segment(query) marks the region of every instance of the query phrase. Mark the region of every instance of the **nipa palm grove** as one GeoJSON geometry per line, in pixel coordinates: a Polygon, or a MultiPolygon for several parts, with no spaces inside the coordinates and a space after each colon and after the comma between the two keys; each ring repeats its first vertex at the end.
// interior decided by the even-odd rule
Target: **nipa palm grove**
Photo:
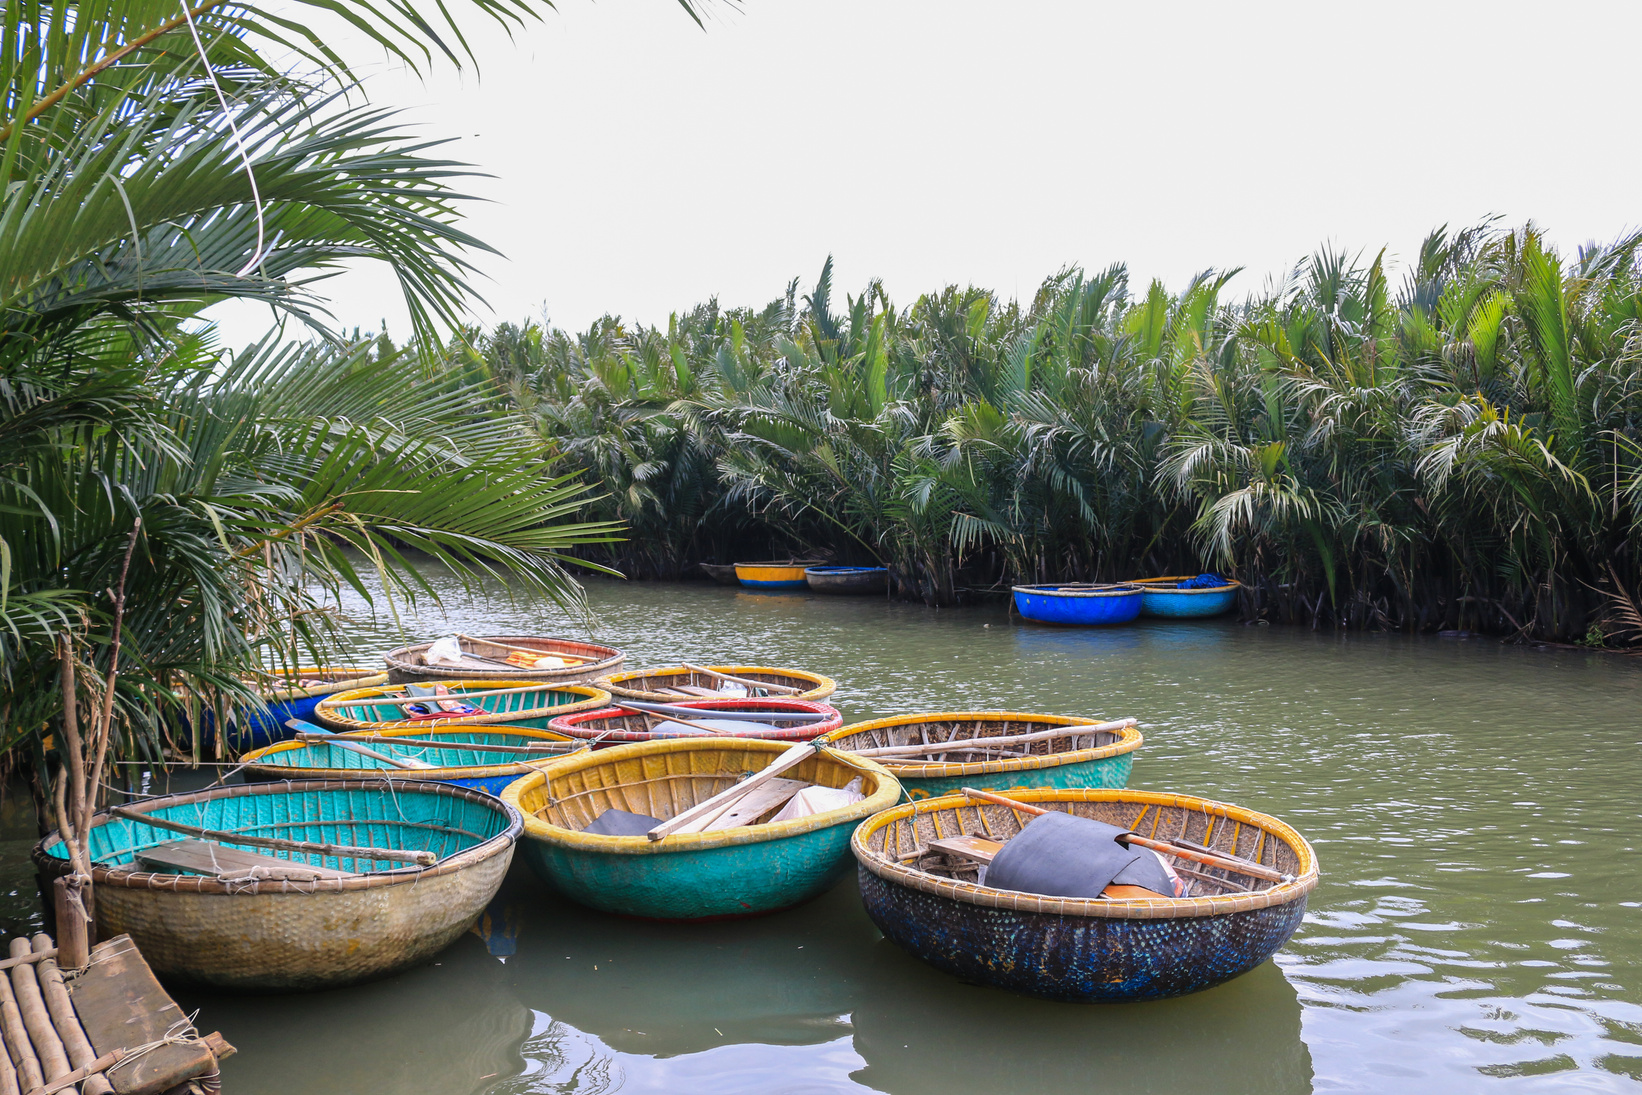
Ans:
{"type": "Polygon", "coordinates": [[[1232,292],[1233,272],[1205,272],[1178,291],[1130,285],[1125,268],[1056,273],[1026,302],[1008,302],[983,289],[951,287],[897,307],[877,281],[837,301],[828,264],[807,296],[796,285],[761,310],[699,306],[656,329],[604,318],[582,335],[526,323],[455,341],[446,354],[453,370],[484,372],[596,488],[585,517],[621,521],[628,538],[589,555],[634,577],[684,577],[697,564],[802,552],[890,567],[894,595],[943,606],[1027,582],[1112,580],[1215,568],[1246,583],[1245,615],[1318,627],[1473,630],[1618,647],[1640,639],[1638,521],[1642,514],[1642,234],[1560,255],[1531,227],[1509,232],[1486,226],[1430,235],[1401,271],[1326,249],[1253,296],[1232,292]]]}

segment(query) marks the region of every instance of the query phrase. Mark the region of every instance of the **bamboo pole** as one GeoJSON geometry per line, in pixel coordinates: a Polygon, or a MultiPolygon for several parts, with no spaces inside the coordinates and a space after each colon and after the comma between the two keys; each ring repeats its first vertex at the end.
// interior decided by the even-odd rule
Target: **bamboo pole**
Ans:
{"type": "MultiPolygon", "coordinates": [[[[466,749],[481,752],[496,752],[542,754],[557,754],[575,746],[574,742],[559,743],[557,748],[547,742],[538,742],[516,746],[510,745],[440,742],[431,740],[400,738],[377,734],[352,734],[343,739],[352,742],[368,742],[403,745],[411,747],[450,750],[466,749]]],[[[308,733],[297,733],[295,741],[336,743],[342,735],[319,735],[308,733]]]]}
{"type": "Polygon", "coordinates": [[[771,779],[816,754],[817,748],[812,742],[795,745],[783,752],[762,770],[651,829],[646,834],[649,840],[658,841],[684,828],[695,821],[716,816],[722,806],[739,800],[771,779]]]}
{"type": "Polygon", "coordinates": [[[8,958],[0,961],[0,969],[9,969],[17,965],[35,963],[51,958],[57,957],[58,949],[54,947],[44,951],[37,951],[30,954],[15,958],[8,958]]]}
{"type": "Polygon", "coordinates": [[[21,1095],[17,1070],[12,1061],[10,1051],[6,1048],[3,1036],[0,1036],[0,1095],[21,1095]]]}
{"type": "Polygon", "coordinates": [[[19,1086],[28,1092],[44,1085],[45,1079],[22,1017],[9,976],[0,976],[0,1032],[4,1038],[10,1059],[14,1064],[19,1086]]]}
{"type": "MultiPolygon", "coordinates": [[[[824,722],[835,716],[826,712],[794,711],[747,711],[736,709],[719,710],[707,707],[666,704],[647,701],[637,701],[623,698],[620,702],[622,706],[659,714],[711,715],[734,721],[824,722]]],[[[708,703],[713,702],[705,697],[694,698],[699,702],[708,703]]]]}
{"type": "Polygon", "coordinates": [[[403,770],[418,770],[432,767],[425,762],[399,758],[395,758],[357,743],[352,743],[321,727],[298,719],[289,719],[286,724],[290,728],[297,729],[300,736],[322,741],[370,758],[380,760],[396,768],[403,770]]]}
{"type": "Polygon", "coordinates": [[[1059,727],[1017,735],[965,739],[949,741],[843,750],[857,756],[868,757],[896,757],[975,749],[1068,737],[1082,736],[1105,732],[1119,732],[1138,723],[1136,719],[1128,718],[1111,722],[1059,727]]]}
{"type": "MultiPolygon", "coordinates": [[[[34,964],[18,964],[8,971],[22,1020],[40,1062],[44,1078],[47,1083],[61,1079],[73,1070],[62,1042],[53,1025],[42,995],[34,964]]],[[[32,948],[28,939],[19,937],[10,942],[10,953],[13,958],[31,954],[32,948]]]]}
{"type": "Polygon", "coordinates": [[[730,732],[691,719],[661,714],[627,706],[624,702],[614,705],[624,711],[632,714],[645,715],[697,729],[711,735],[724,736],[730,732]]]}
{"type": "MultiPolygon", "coordinates": [[[[106,1077],[102,1074],[125,1057],[128,1052],[124,1049],[116,1049],[100,1057],[35,1091],[27,1095],[52,1095],[88,1078],[108,1084],[106,1077]]],[[[88,1093],[94,1089],[89,1081],[82,1090],[88,1093]]],[[[112,1086],[108,1086],[105,1090],[113,1092],[112,1086]]]]}
{"type": "MultiPolygon", "coordinates": [[[[1268,881],[1280,883],[1294,880],[1292,875],[1285,875],[1273,869],[1236,856],[1220,853],[1204,853],[1172,842],[1153,840],[1128,831],[1119,838],[1127,845],[1136,845],[1179,858],[1186,859],[1268,881]]],[[[988,792],[966,787],[960,790],[968,797],[1007,806],[1035,817],[1051,812],[1042,808],[988,792]]]]}
{"type": "MultiPolygon", "coordinates": [[[[95,1064],[97,1056],[79,1020],[57,965],[51,957],[56,951],[49,936],[42,933],[31,938],[32,956],[40,960],[37,968],[42,994],[53,1025],[61,1039],[70,1061],[77,1071],[83,1072],[95,1064]]],[[[81,1086],[81,1095],[111,1095],[113,1089],[106,1077],[95,1075],[87,1077],[81,1086]]]]}
{"type": "Polygon", "coordinates": [[[689,663],[680,663],[684,668],[692,672],[707,675],[719,680],[737,683],[750,687],[757,688],[784,694],[800,694],[805,690],[794,687],[758,681],[732,675],[689,663]]]}
{"type": "Polygon", "coordinates": [[[242,845],[315,854],[342,859],[394,862],[411,862],[424,866],[433,866],[438,858],[433,852],[361,847],[253,836],[186,825],[155,817],[146,813],[120,806],[111,806],[108,813],[124,819],[218,843],[242,845]]]}

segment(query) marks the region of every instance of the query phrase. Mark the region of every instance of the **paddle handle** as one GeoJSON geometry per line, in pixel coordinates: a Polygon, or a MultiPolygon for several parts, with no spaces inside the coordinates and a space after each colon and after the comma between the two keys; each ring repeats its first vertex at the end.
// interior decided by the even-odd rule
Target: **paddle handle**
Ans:
{"type": "Polygon", "coordinates": [[[122,806],[108,807],[109,814],[128,820],[218,843],[303,852],[342,859],[394,862],[410,862],[425,866],[434,866],[438,858],[433,852],[358,847],[253,836],[246,834],[206,829],[175,822],[122,806]]]}
{"type": "Polygon", "coordinates": [[[390,756],[357,743],[344,740],[338,735],[322,727],[297,719],[289,719],[285,725],[295,730],[305,739],[321,740],[328,744],[385,762],[396,768],[406,770],[415,770],[423,766],[414,762],[390,756]]]}
{"type": "MultiPolygon", "coordinates": [[[[1240,873],[1264,880],[1280,883],[1292,880],[1292,876],[1285,875],[1273,869],[1236,856],[1201,852],[1175,844],[1151,839],[1129,832],[1119,838],[1127,844],[1136,845],[1173,856],[1240,873]]],[[[1035,816],[1046,814],[1048,810],[985,791],[964,787],[961,792],[966,796],[1002,805],[1035,816]]]]}
{"type": "MultiPolygon", "coordinates": [[[[508,745],[481,743],[445,742],[430,740],[393,737],[382,735],[359,734],[342,740],[352,742],[373,742],[439,750],[467,750],[477,752],[491,752],[541,754],[561,753],[575,745],[571,742],[556,743],[540,742],[518,745],[508,745]]],[[[339,745],[339,735],[318,735],[307,733],[298,733],[294,740],[325,742],[339,745]]]]}
{"type": "Polygon", "coordinates": [[[751,711],[736,709],[723,710],[630,700],[623,698],[620,705],[652,713],[665,714],[681,713],[687,715],[701,715],[711,713],[714,717],[742,721],[823,722],[834,717],[834,713],[799,710],[791,711],[751,711]]]}
{"type": "Polygon", "coordinates": [[[687,826],[698,819],[719,814],[725,805],[739,800],[772,778],[804,761],[817,752],[817,747],[812,743],[801,743],[786,750],[762,770],[704,801],[649,830],[646,835],[649,840],[658,841],[687,826]]]}
{"type": "MultiPolygon", "coordinates": [[[[401,706],[412,703],[433,703],[439,700],[464,700],[474,698],[513,695],[540,691],[552,687],[544,682],[538,682],[533,684],[500,689],[453,693],[443,695],[414,697],[408,696],[373,699],[350,699],[343,702],[328,704],[328,709],[339,707],[366,707],[401,706]]],[[[495,712],[479,712],[485,714],[495,712]]]]}
{"type": "Polygon", "coordinates": [[[624,703],[614,704],[619,709],[628,713],[652,716],[700,730],[708,734],[722,736],[730,732],[700,722],[659,712],[650,711],[628,706],[624,703]]]}
{"type": "MultiPolygon", "coordinates": [[[[586,664],[588,659],[578,658],[572,655],[558,654],[547,651],[505,643],[490,639],[478,638],[459,633],[455,637],[460,641],[493,646],[513,651],[535,655],[539,658],[546,657],[555,657],[565,662],[564,669],[586,664]]],[[[464,651],[468,656],[483,657],[464,651]]]]}
{"type": "Polygon", "coordinates": [[[692,672],[706,675],[717,679],[741,684],[751,687],[784,694],[801,694],[803,690],[795,687],[780,685],[743,678],[689,663],[681,663],[682,667],[692,672]]]}

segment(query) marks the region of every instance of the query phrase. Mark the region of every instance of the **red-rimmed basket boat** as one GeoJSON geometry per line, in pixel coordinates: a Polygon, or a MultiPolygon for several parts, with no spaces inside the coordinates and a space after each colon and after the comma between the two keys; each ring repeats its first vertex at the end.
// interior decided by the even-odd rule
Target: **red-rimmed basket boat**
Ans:
{"type": "MultiPolygon", "coordinates": [[[[715,711],[770,716],[759,721],[778,727],[774,732],[766,730],[741,729],[737,722],[723,721],[724,736],[779,741],[806,741],[838,729],[842,724],[842,715],[829,705],[808,700],[764,698],[729,698],[720,700],[669,701],[668,706],[702,712],[699,716],[688,716],[693,720],[710,719],[715,711]],[[792,719],[792,715],[827,716],[823,718],[792,719]]],[[[656,740],[655,726],[675,721],[665,713],[611,707],[561,716],[550,721],[547,728],[594,744],[595,748],[618,744],[656,740]]],[[[662,738],[713,736],[674,722],[680,729],[676,732],[662,734],[662,738]]]]}

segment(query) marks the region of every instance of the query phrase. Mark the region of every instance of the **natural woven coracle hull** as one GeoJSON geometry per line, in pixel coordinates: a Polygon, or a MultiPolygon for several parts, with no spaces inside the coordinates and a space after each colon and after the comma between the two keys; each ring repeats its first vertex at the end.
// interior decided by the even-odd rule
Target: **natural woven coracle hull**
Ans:
{"type": "MultiPolygon", "coordinates": [[[[918,762],[916,758],[874,757],[895,775],[909,799],[931,798],[967,787],[999,791],[1041,787],[1121,788],[1127,785],[1136,752],[1145,740],[1138,729],[1132,728],[1021,743],[1006,748],[1027,753],[1020,757],[987,757],[979,752],[928,755],[934,759],[918,762]]],[[[1013,736],[1061,727],[1094,726],[1101,720],[1086,717],[993,711],[989,712],[945,712],[894,716],[842,727],[821,739],[825,744],[843,751],[921,743],[1013,736]]]]}
{"type": "Polygon", "coordinates": [[[1030,821],[1008,806],[975,803],[958,794],[896,807],[870,818],[855,831],[851,846],[861,868],[861,890],[868,913],[888,939],[936,967],[966,979],[1048,999],[1089,1002],[1151,999],[1198,991],[1241,974],[1271,957],[1301,923],[1307,896],[1318,882],[1317,860],[1309,844],[1289,826],[1267,815],[1193,796],[1127,790],[1039,789],[1012,793],[1018,801],[1119,825],[1155,840],[1182,839],[1256,862],[1288,878],[1268,884],[1221,872],[1225,885],[1197,877],[1216,869],[1193,863],[1186,897],[1149,899],[1061,898],[991,888],[970,879],[975,865],[928,851],[929,841],[968,834],[1006,841],[1030,821]]]}
{"type": "Polygon", "coordinates": [[[479,708],[479,712],[435,719],[411,719],[397,706],[373,705],[369,701],[403,696],[404,685],[360,688],[330,696],[317,703],[313,719],[325,727],[343,733],[437,726],[507,726],[530,725],[532,721],[606,706],[612,698],[604,689],[585,684],[552,684],[530,680],[481,679],[444,681],[451,698],[460,699],[479,708]],[[481,695],[485,692],[502,692],[507,694],[481,695]],[[513,692],[536,686],[533,691],[513,692]]]}
{"type": "MultiPolygon", "coordinates": [[[[716,677],[691,670],[681,665],[606,675],[593,683],[616,697],[666,703],[678,702],[681,696],[662,690],[686,685],[714,689],[723,683],[716,677]]],[[[836,682],[824,676],[799,670],[758,666],[714,665],[703,667],[712,671],[763,683],[799,689],[797,693],[783,693],[781,697],[809,701],[823,701],[836,691],[836,682]]]]}
{"type": "MultiPolygon", "coordinates": [[[[473,923],[499,887],[511,861],[520,822],[516,812],[491,795],[445,784],[392,781],[322,781],[231,786],[144,802],[140,808],[173,821],[209,828],[251,830],[262,836],[359,844],[432,851],[442,857],[437,864],[320,881],[226,880],[206,876],[152,873],[133,861],[134,850],[178,839],[178,834],[99,813],[91,831],[98,934],[130,933],[155,971],[168,979],[242,991],[283,992],[332,987],[379,977],[425,960],[448,945],[473,923]]],[[[36,846],[33,858],[46,875],[67,874],[69,867],[55,833],[36,846]]],[[[347,870],[367,867],[348,861],[283,853],[290,860],[347,870]]]]}
{"type": "Polygon", "coordinates": [[[558,762],[511,785],[502,796],[524,815],[525,860],[564,895],[592,907],[632,917],[677,920],[718,919],[762,914],[795,905],[826,890],[848,871],[850,832],[861,819],[896,802],[900,786],[880,765],[851,755],[824,753],[811,757],[786,773],[790,778],[840,788],[859,776],[866,798],[859,803],[798,819],[664,838],[598,836],[579,831],[601,813],[612,808],[668,819],[765,767],[789,747],[786,743],[737,738],[681,738],[621,746],[558,762]]]}
{"type": "Polygon", "coordinates": [[[439,767],[410,770],[400,769],[380,759],[337,745],[320,742],[289,742],[256,751],[244,756],[244,777],[249,782],[280,780],[344,780],[372,776],[409,778],[477,788],[496,795],[513,780],[551,761],[586,751],[589,747],[554,731],[510,726],[453,726],[433,722],[414,728],[384,730],[369,737],[437,741],[452,748],[434,749],[379,740],[359,743],[369,750],[403,759],[416,759],[439,767]],[[553,755],[521,752],[515,755],[459,748],[462,744],[562,746],[563,751],[553,755]]]}
{"type": "MultiPolygon", "coordinates": [[[[809,740],[838,729],[843,718],[836,709],[818,702],[780,698],[715,700],[673,700],[670,705],[700,712],[686,717],[695,720],[712,718],[714,710],[770,715],[766,724],[775,726],[774,730],[757,731],[752,728],[758,723],[739,723],[736,729],[725,728],[723,732],[733,736],[772,740],[795,741],[809,740]],[[826,715],[825,719],[809,722],[790,722],[784,726],[781,715],[826,715]]],[[[592,743],[597,748],[655,739],[654,728],[662,723],[672,723],[675,732],[663,737],[688,736],[693,732],[706,737],[706,732],[679,731],[680,725],[667,715],[615,708],[607,708],[556,717],[547,725],[553,731],[592,743]]]]}
{"type": "Polygon", "coordinates": [[[514,648],[524,648],[547,655],[580,659],[582,664],[556,669],[519,668],[515,670],[503,665],[440,666],[425,664],[423,656],[432,643],[426,642],[394,650],[385,655],[390,681],[394,683],[472,679],[479,676],[496,679],[509,679],[516,683],[537,680],[557,684],[582,683],[620,670],[625,660],[625,653],[614,648],[570,639],[538,636],[485,636],[462,642],[462,648],[504,662],[514,648]]]}
{"type": "Polygon", "coordinates": [[[837,594],[868,594],[884,592],[887,587],[888,570],[881,567],[851,567],[825,566],[807,568],[804,573],[809,588],[818,592],[837,594]]]}

